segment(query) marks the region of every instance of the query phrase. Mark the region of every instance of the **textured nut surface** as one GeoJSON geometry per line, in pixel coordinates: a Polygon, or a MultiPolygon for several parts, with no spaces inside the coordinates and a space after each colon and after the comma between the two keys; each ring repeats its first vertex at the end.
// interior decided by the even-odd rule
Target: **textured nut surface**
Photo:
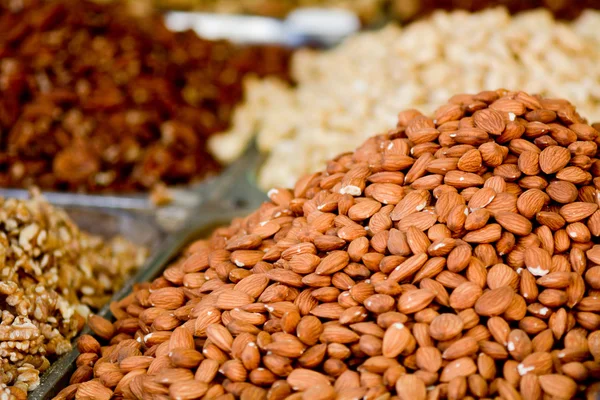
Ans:
{"type": "Polygon", "coordinates": [[[197,242],[150,284],[136,286],[130,302],[115,309],[118,327],[139,314],[153,326],[140,322],[135,340],[113,337],[102,349],[103,361],[96,361],[94,376],[108,368],[102,366],[116,359],[122,371],[121,346],[130,346],[154,360],[144,372],[151,376],[141,395],[169,394],[185,398],[187,386],[204,391],[205,386],[177,383],[193,377],[215,391],[232,398],[391,398],[408,399],[447,398],[579,398],[596,396],[600,356],[600,301],[598,295],[600,257],[598,207],[599,159],[591,158],[587,171],[593,178],[575,183],[577,201],[564,204],[546,190],[560,172],[576,161],[567,146],[581,141],[570,127],[586,133],[585,139],[599,140],[600,133],[586,123],[569,102],[502,90],[456,95],[431,118],[412,111],[400,112],[395,130],[370,138],[353,153],[344,153],[328,163],[325,171],[305,176],[291,189],[277,188],[257,210],[197,242]],[[182,324],[172,329],[151,331],[163,314],[154,315],[156,296],[176,293],[178,309],[171,311],[171,295],[162,304],[162,313],[173,314],[182,324]],[[524,152],[541,153],[546,149],[569,157],[538,158],[539,174],[521,174],[517,161],[524,152]],[[184,264],[203,276],[195,290],[182,285],[172,270],[184,264]],[[537,118],[550,125],[546,142],[510,124],[526,125],[537,118]],[[473,150],[483,154],[480,167],[472,169],[472,163],[436,163],[428,169],[433,161],[459,157],[473,150]],[[394,196],[381,194],[385,179],[395,180],[394,196]],[[248,253],[257,258],[235,268],[231,260],[248,253]],[[280,227],[250,238],[250,232],[274,222],[280,227]],[[419,181],[438,175],[434,184],[419,181]],[[474,135],[452,135],[462,129],[474,135]],[[432,152],[419,151],[428,142],[432,152]],[[478,217],[466,224],[470,214],[478,217]],[[333,184],[328,179],[339,173],[333,184]]]}
{"type": "MultiPolygon", "coordinates": [[[[0,199],[0,386],[0,397],[4,390],[20,390],[26,392],[35,389],[39,384],[39,377],[56,358],[68,352],[76,345],[81,353],[91,355],[78,361],[78,375],[73,383],[87,381],[92,377],[91,365],[101,356],[101,344],[92,336],[84,335],[75,343],[70,342],[82,328],[89,313],[100,309],[110,298],[112,294],[145,260],[147,251],[119,237],[108,240],[81,231],[64,210],[51,205],[34,189],[30,200],[19,200],[12,198],[0,199]]],[[[110,339],[115,335],[115,329],[110,321],[96,324],[101,337],[110,339]]]]}

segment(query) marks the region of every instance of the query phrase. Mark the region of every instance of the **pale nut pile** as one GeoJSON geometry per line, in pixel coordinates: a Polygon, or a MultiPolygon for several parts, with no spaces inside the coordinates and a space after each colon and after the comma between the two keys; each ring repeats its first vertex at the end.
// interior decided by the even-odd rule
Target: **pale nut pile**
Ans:
{"type": "Polygon", "coordinates": [[[275,79],[247,81],[246,104],[237,108],[231,128],[222,135],[213,136],[210,140],[210,149],[221,162],[233,162],[255,134],[259,149],[269,155],[259,174],[258,184],[265,189],[279,186],[290,187],[302,175],[323,169],[326,161],[344,151],[352,151],[372,134],[388,131],[394,124],[398,110],[414,108],[429,115],[455,93],[471,93],[503,87],[567,99],[575,104],[583,115],[592,122],[600,121],[600,37],[597,31],[600,21],[600,12],[589,10],[573,22],[565,23],[554,20],[549,11],[540,10],[524,13],[511,17],[505,9],[499,8],[471,14],[463,11],[433,13],[432,17],[403,27],[391,25],[379,31],[362,33],[352,37],[336,48],[325,52],[301,50],[292,57],[292,76],[297,83],[293,88],[275,79]]]}
{"type": "Polygon", "coordinates": [[[132,272],[139,267],[146,257],[147,251],[120,237],[106,240],[79,230],[64,210],[52,206],[36,192],[30,200],[0,199],[0,400],[25,399],[28,391],[36,389],[40,382],[40,373],[46,370],[56,358],[72,349],[70,340],[81,330],[90,311],[99,309],[132,272]]]}
{"type": "Polygon", "coordinates": [[[334,399],[401,400],[493,398],[530,400],[583,398],[594,399],[600,394],[600,245],[594,244],[600,234],[598,131],[587,124],[567,101],[499,90],[454,96],[430,118],[412,109],[399,113],[397,129],[369,139],[359,148],[329,161],[325,170],[299,179],[293,190],[273,189],[269,193],[271,200],[247,217],[215,231],[209,239],[197,241],[155,281],[137,286],[132,294],[111,306],[116,323],[94,316],[88,321],[105,346],[89,335],[79,341],[78,369],[57,399],[108,399],[112,396],[134,399],[334,399]]]}

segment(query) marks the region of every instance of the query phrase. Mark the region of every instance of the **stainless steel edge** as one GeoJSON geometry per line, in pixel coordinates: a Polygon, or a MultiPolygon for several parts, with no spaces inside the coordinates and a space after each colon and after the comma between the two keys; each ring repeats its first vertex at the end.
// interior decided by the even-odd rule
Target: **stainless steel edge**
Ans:
{"type": "Polygon", "coordinates": [[[187,221],[196,217],[201,210],[214,209],[226,210],[255,209],[268,199],[263,191],[256,187],[254,175],[264,160],[264,156],[260,153],[253,142],[238,160],[227,168],[217,179],[199,188],[187,191],[184,196],[200,196],[204,200],[196,207],[189,206],[183,207],[179,206],[183,202],[180,194],[177,204],[155,209],[155,215],[159,225],[168,231],[173,232],[180,228],[187,221]]]}
{"type": "MultiPolygon", "coordinates": [[[[227,224],[234,218],[249,214],[252,210],[229,210],[210,206],[203,208],[202,212],[190,219],[180,233],[169,236],[162,244],[152,251],[153,255],[134,277],[127,281],[123,287],[113,295],[111,301],[118,301],[130,293],[134,284],[149,281],[158,276],[168,264],[172,260],[191,242],[204,236],[208,236],[213,229],[220,225],[227,224]]],[[[69,384],[70,377],[75,368],[75,363],[79,353],[75,345],[77,339],[73,339],[74,349],[53,363],[49,369],[42,375],[40,386],[28,394],[28,399],[37,400],[51,399],[61,390],[69,384]]],[[[106,318],[112,318],[108,303],[96,314],[106,318]]],[[[87,334],[92,333],[87,326],[79,334],[87,334]]]]}
{"type": "Polygon", "coordinates": [[[210,39],[223,39],[242,44],[254,44],[273,43],[293,47],[297,47],[307,44],[315,44],[321,47],[330,47],[338,43],[346,37],[360,30],[361,24],[358,16],[353,12],[340,8],[300,7],[290,13],[283,19],[254,15],[214,13],[210,12],[184,11],[170,11],[166,13],[164,18],[166,26],[170,29],[176,31],[181,31],[192,29],[200,36],[210,39]]]}
{"type": "Polygon", "coordinates": [[[146,215],[130,211],[113,209],[97,208],[89,208],[77,206],[63,206],[66,212],[79,228],[82,231],[109,239],[116,236],[120,236],[138,245],[153,249],[163,241],[167,234],[156,223],[153,219],[146,215]]]}
{"type": "Polygon", "coordinates": [[[266,194],[259,188],[255,184],[259,167],[265,162],[265,155],[260,153],[254,141],[252,141],[240,159],[226,170],[218,180],[218,184],[208,197],[208,202],[217,202],[222,205],[222,201],[226,201],[225,206],[232,209],[239,208],[246,208],[250,209],[258,207],[263,201],[267,200],[266,194]]]}
{"type": "MultiPolygon", "coordinates": [[[[158,207],[150,201],[149,193],[140,192],[120,194],[116,193],[112,194],[94,194],[47,191],[44,190],[42,193],[50,203],[61,206],[78,206],[92,208],[99,208],[144,211],[153,211],[158,207]]],[[[208,193],[210,188],[218,178],[211,178],[204,182],[184,187],[174,187],[169,189],[174,198],[173,201],[177,206],[190,207],[196,207],[206,200],[203,194],[208,193]],[[188,193],[194,193],[194,196],[189,197],[188,193]]],[[[24,199],[29,197],[28,189],[0,188],[0,196],[24,199]]]]}
{"type": "MultiPolygon", "coordinates": [[[[137,209],[135,210],[150,208],[150,203],[148,197],[142,194],[124,195],[109,194],[105,195],[72,193],[68,192],[62,192],[44,191],[43,194],[52,204],[63,206],[73,205],[96,208],[137,209]]],[[[29,191],[25,189],[0,188],[0,196],[22,199],[27,199],[29,196],[29,191]]]]}

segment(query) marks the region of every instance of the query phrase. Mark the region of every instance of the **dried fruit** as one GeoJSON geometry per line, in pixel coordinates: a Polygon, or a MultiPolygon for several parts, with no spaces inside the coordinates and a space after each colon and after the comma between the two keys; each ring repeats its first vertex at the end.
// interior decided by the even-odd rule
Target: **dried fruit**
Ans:
{"type": "Polygon", "coordinates": [[[221,167],[207,150],[206,142],[210,135],[228,128],[235,106],[244,96],[243,79],[250,74],[259,77],[274,75],[288,82],[289,50],[276,46],[238,46],[227,42],[201,39],[191,30],[176,33],[167,30],[159,14],[133,18],[124,7],[109,3],[31,0],[15,5],[4,3],[0,6],[0,43],[2,63],[0,70],[0,125],[3,139],[0,146],[0,187],[27,187],[34,184],[45,189],[98,192],[125,192],[154,190],[156,201],[164,201],[163,185],[192,183],[217,172],[221,167]]]}

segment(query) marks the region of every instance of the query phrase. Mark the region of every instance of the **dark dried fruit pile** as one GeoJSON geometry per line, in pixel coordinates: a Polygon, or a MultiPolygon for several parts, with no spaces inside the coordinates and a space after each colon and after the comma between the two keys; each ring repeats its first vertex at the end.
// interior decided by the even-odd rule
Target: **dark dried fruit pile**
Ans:
{"type": "Polygon", "coordinates": [[[22,2],[0,1],[0,186],[20,187],[35,184],[43,188],[78,191],[128,191],[147,190],[157,183],[176,184],[198,180],[219,169],[219,164],[206,152],[205,143],[209,135],[227,128],[234,107],[243,97],[242,80],[246,74],[275,75],[287,79],[289,51],[275,47],[237,47],[229,43],[203,40],[192,32],[176,33],[168,31],[158,16],[137,20],[125,14],[118,4],[101,5],[86,1],[60,0],[56,1],[29,0],[22,2]]]}
{"type": "Polygon", "coordinates": [[[323,399],[405,400],[487,398],[538,400],[544,399],[597,398],[600,393],[600,237],[598,130],[587,124],[567,101],[498,90],[454,97],[429,118],[412,109],[400,113],[397,129],[370,139],[353,153],[343,154],[328,163],[326,170],[300,178],[293,189],[272,189],[269,202],[250,215],[214,232],[210,239],[196,242],[155,281],[137,286],[131,295],[111,305],[116,323],[95,317],[88,322],[105,346],[87,335],[79,344],[78,369],[59,398],[108,399],[114,395],[129,398],[220,399],[323,399]]]}

